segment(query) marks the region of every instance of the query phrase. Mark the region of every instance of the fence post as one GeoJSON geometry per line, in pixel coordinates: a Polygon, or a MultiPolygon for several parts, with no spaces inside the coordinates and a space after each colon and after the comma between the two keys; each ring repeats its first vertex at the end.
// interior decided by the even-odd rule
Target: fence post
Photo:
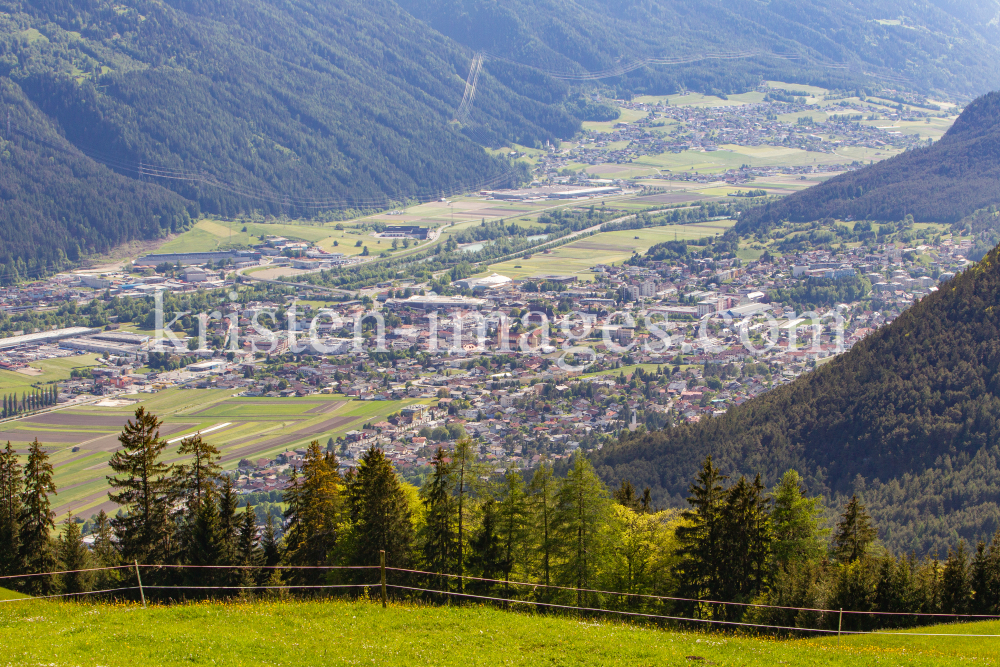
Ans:
{"type": "Polygon", "coordinates": [[[840,641],[842,622],[842,618],[843,610],[841,607],[839,611],[838,624],[838,631],[837,635],[838,639],[838,646],[840,645],[840,641]]]}
{"type": "Polygon", "coordinates": [[[385,557],[385,551],[380,549],[380,570],[381,592],[382,605],[385,609],[387,605],[386,582],[385,557]]]}
{"type": "Polygon", "coordinates": [[[134,560],[134,564],[141,598],[142,602],[144,608],[146,608],[146,602],[142,585],[141,577],[138,565],[136,560],[134,560]]]}

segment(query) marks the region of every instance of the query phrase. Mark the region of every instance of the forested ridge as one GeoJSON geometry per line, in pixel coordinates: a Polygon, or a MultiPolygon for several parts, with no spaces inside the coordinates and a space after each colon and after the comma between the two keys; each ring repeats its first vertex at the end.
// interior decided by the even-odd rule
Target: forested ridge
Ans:
{"type": "Polygon", "coordinates": [[[623,94],[665,94],[682,87],[708,92],[735,93],[754,88],[762,78],[839,88],[873,79],[925,93],[939,91],[971,97],[1000,86],[995,5],[987,0],[971,0],[960,3],[908,3],[905,9],[893,0],[868,2],[801,0],[742,0],[691,2],[683,0],[628,0],[612,3],[595,0],[399,0],[401,5],[443,33],[468,46],[549,71],[585,78],[588,72],[613,73],[650,58],[679,61],[675,64],[642,66],[603,81],[623,94]],[[708,54],[756,54],[749,58],[695,60],[708,54]]]}
{"type": "Polygon", "coordinates": [[[811,491],[833,497],[856,493],[867,501],[885,542],[898,551],[940,552],[960,537],[972,541],[985,538],[1000,526],[1000,298],[1000,249],[995,249],[981,261],[902,313],[899,318],[816,370],[714,418],[661,431],[631,435],[595,454],[594,463],[605,480],[627,479],[637,486],[650,486],[657,501],[680,505],[688,480],[709,453],[723,472],[732,475],[762,471],[769,485],[786,469],[798,469],[811,491]]]}
{"type": "Polygon", "coordinates": [[[184,225],[183,212],[209,211],[229,216],[247,210],[304,215],[376,208],[413,198],[429,198],[480,187],[514,185],[520,172],[481,148],[515,142],[531,145],[574,134],[580,121],[552,103],[567,95],[566,85],[536,74],[514,91],[487,72],[480,77],[479,106],[460,124],[451,122],[462,98],[471,61],[468,51],[416,20],[390,1],[325,3],[300,0],[294,2],[186,0],[164,3],[140,0],[112,4],[103,0],[19,2],[0,2],[0,80],[11,119],[7,166],[0,177],[11,183],[5,205],[9,208],[0,238],[0,262],[55,262],[63,254],[98,252],[133,238],[151,238],[184,225]],[[50,240],[46,249],[37,245],[38,234],[50,240]],[[38,135],[57,148],[39,144],[38,135]]]}
{"type": "Polygon", "coordinates": [[[980,209],[1000,203],[1000,92],[991,92],[972,102],[938,142],[926,148],[911,150],[882,162],[838,176],[813,187],[745,213],[736,226],[740,233],[765,234],[770,227],[784,220],[803,222],[829,217],[895,221],[911,214],[916,221],[956,223],[980,209]]]}

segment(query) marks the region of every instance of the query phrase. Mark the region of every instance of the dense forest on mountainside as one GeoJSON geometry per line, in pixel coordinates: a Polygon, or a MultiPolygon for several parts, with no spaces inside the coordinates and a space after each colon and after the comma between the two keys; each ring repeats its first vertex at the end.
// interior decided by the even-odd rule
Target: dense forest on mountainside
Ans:
{"type": "Polygon", "coordinates": [[[632,62],[652,58],[686,61],[711,53],[761,52],[750,60],[703,60],[684,64],[641,67],[605,82],[622,92],[663,94],[684,87],[702,91],[739,92],[755,87],[761,77],[833,87],[851,86],[873,74],[926,94],[937,90],[972,97],[1000,85],[997,8],[991,0],[903,2],[888,0],[870,2],[802,0],[741,0],[689,2],[682,0],[627,0],[612,3],[590,0],[398,0],[402,6],[448,36],[475,49],[551,71],[579,77],[587,72],[612,72],[632,62]]]}
{"type": "Polygon", "coordinates": [[[772,485],[784,470],[798,469],[811,491],[832,496],[857,493],[867,502],[886,542],[899,553],[914,549],[918,554],[942,550],[959,538],[980,540],[1000,527],[1000,276],[1000,249],[994,249],[986,258],[910,308],[893,323],[868,336],[848,352],[795,381],[731,409],[722,416],[661,431],[630,436],[596,454],[594,463],[605,480],[629,479],[637,487],[651,486],[656,501],[682,505],[688,482],[706,455],[711,454],[724,473],[732,475],[766,470],[764,483],[772,485]]]}
{"type": "MultiPolygon", "coordinates": [[[[325,3],[302,0],[279,4],[262,0],[178,0],[174,2],[85,0],[80,2],[0,2],[0,64],[14,139],[20,161],[48,162],[49,176],[29,179],[36,187],[10,190],[0,246],[0,261],[50,262],[75,250],[65,237],[73,235],[83,251],[98,251],[136,237],[156,237],[162,229],[172,229],[184,202],[164,189],[173,190],[193,204],[187,208],[229,215],[250,209],[304,215],[373,208],[414,197],[433,197],[487,185],[514,185],[524,174],[483,150],[480,144],[498,146],[511,141],[529,145],[574,134],[580,121],[552,103],[566,94],[566,85],[535,73],[523,78],[513,65],[506,74],[516,91],[484,72],[477,97],[481,103],[461,125],[451,122],[462,99],[471,59],[464,48],[439,35],[389,1],[325,3]],[[47,152],[23,135],[42,135],[72,150],[47,152]],[[34,224],[45,231],[48,248],[32,243],[25,229],[34,224]],[[134,180],[142,173],[151,186],[116,177],[100,163],[134,180]],[[124,204],[106,205],[108,188],[104,178],[124,204]],[[94,235],[73,232],[78,226],[96,230],[94,235]],[[147,220],[160,219],[154,230],[147,220]]],[[[25,178],[29,172],[4,169],[4,180],[25,178]]]]}
{"type": "MultiPolygon", "coordinates": [[[[741,234],[754,233],[761,235],[783,220],[802,222],[830,217],[881,220],[900,220],[909,214],[916,220],[955,223],[985,207],[1000,203],[1000,92],[992,92],[972,102],[940,140],[927,148],[912,150],[866,168],[840,175],[816,186],[750,211],[742,216],[736,227],[741,234]]],[[[969,229],[977,226],[970,221],[969,229]]]]}

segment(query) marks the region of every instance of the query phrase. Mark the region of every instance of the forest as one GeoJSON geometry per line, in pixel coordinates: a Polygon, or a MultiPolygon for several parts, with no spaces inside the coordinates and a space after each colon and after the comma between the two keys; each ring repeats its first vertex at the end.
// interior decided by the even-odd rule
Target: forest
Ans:
{"type": "Polygon", "coordinates": [[[979,263],[959,275],[841,355],[791,382],[727,411],[724,415],[655,432],[624,434],[618,442],[594,454],[594,464],[604,480],[628,479],[638,486],[650,486],[655,502],[681,506],[688,480],[709,453],[724,474],[735,475],[761,471],[765,484],[774,484],[782,470],[797,469],[811,492],[838,499],[855,493],[866,502],[887,545],[900,552],[943,553],[961,537],[970,543],[987,538],[1000,527],[1000,450],[997,446],[1000,429],[1000,315],[995,308],[1000,298],[1000,250],[994,249],[979,263]]]}
{"type": "Polygon", "coordinates": [[[727,478],[708,456],[690,480],[685,510],[656,508],[649,487],[640,492],[626,479],[609,490],[584,455],[575,455],[561,478],[545,463],[529,474],[514,468],[501,472],[486,470],[469,439],[460,437],[448,451],[438,447],[429,475],[419,489],[401,480],[383,451],[373,446],[344,475],[334,454],[313,441],[295,467],[287,490],[239,498],[219,463],[221,453],[198,433],[187,437],[177,447],[180,463],[164,464],[168,444],[159,437],[160,419],[139,407],[119,437],[122,448],[110,459],[109,497],[123,509],[111,518],[103,510],[86,523],[70,515],[57,528],[51,508],[53,468],[46,449],[36,438],[22,464],[9,443],[0,453],[0,575],[8,587],[35,595],[106,591],[130,584],[141,563],[143,583],[152,599],[296,595],[283,587],[327,586],[327,594],[338,594],[337,585],[370,582],[383,553],[394,584],[411,587],[410,597],[435,604],[446,593],[534,602],[801,628],[833,628],[844,621],[832,609],[848,610],[845,629],[909,627],[928,621],[910,614],[996,614],[1000,606],[1000,538],[971,547],[962,541],[950,546],[946,560],[895,555],[876,539],[876,527],[863,502],[854,495],[839,506],[832,530],[825,527],[823,499],[807,495],[796,470],[786,470],[770,489],[759,476],[727,478]],[[93,538],[93,549],[84,545],[81,523],[93,538]]]}
{"type": "Polygon", "coordinates": [[[681,88],[722,95],[754,89],[761,78],[835,88],[850,88],[884,76],[889,85],[901,85],[926,93],[936,90],[971,97],[1000,87],[996,58],[998,28],[992,20],[997,9],[986,0],[908,5],[904,25],[887,25],[878,20],[901,15],[900,7],[891,0],[857,3],[848,1],[786,0],[689,3],[682,0],[632,0],[610,3],[593,0],[547,0],[543,2],[482,0],[397,0],[405,9],[463,45],[499,57],[486,60],[486,70],[511,60],[561,75],[572,81],[586,81],[595,71],[607,75],[601,82],[621,96],[673,93],[681,88]],[[750,54],[748,58],[703,58],[709,54],[750,54]],[[962,34],[960,42],[949,36],[962,34]]]}
{"type": "Polygon", "coordinates": [[[747,212],[740,219],[735,229],[742,235],[755,234],[761,237],[784,221],[803,222],[830,218],[887,221],[904,220],[908,215],[918,222],[956,223],[978,210],[1000,202],[1000,93],[992,92],[969,104],[954,124],[940,140],[929,147],[911,150],[876,164],[840,175],[815,186],[747,212]]]}

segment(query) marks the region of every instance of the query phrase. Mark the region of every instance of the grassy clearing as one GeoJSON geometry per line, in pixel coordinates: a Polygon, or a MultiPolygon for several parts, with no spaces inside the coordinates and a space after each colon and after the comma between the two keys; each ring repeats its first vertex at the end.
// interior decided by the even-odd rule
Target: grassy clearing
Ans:
{"type": "MultiPolygon", "coordinates": [[[[96,604],[61,602],[26,601],[0,604],[0,638],[7,664],[96,665],[137,667],[186,664],[263,665],[373,664],[380,665],[659,665],[710,664],[761,667],[781,664],[839,666],[900,665],[927,666],[962,661],[995,663],[1000,654],[994,640],[900,636],[846,637],[838,647],[836,638],[780,640],[691,632],[671,632],[649,626],[508,612],[482,607],[421,607],[397,603],[384,610],[374,603],[337,601],[298,602],[204,603],[143,608],[135,604],[96,604]]],[[[927,628],[926,632],[993,633],[1000,629],[1000,622],[927,628]]]]}

